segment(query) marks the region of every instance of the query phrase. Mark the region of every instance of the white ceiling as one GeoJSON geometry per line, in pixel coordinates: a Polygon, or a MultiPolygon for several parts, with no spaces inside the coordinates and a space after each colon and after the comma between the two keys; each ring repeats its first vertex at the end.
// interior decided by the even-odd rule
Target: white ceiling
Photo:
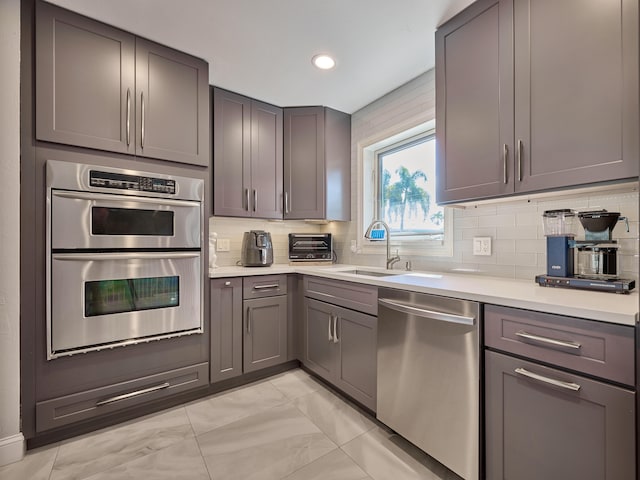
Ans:
{"type": "Polygon", "coordinates": [[[470,4],[472,0],[128,0],[50,0],[51,2],[207,60],[210,66],[209,83],[280,106],[325,105],[345,112],[352,113],[433,67],[434,63],[434,33],[437,26],[470,4]],[[337,67],[330,71],[320,71],[311,65],[311,56],[321,52],[331,53],[337,61],[337,67]]]}

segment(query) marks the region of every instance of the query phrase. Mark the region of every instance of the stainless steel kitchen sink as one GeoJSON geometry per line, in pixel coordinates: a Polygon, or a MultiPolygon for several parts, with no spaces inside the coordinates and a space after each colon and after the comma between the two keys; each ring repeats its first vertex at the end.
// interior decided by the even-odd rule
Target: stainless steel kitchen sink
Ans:
{"type": "Polygon", "coordinates": [[[403,272],[380,271],[376,271],[357,269],[352,270],[346,270],[339,273],[346,273],[359,275],[379,277],[384,277],[388,276],[401,275],[403,272]]]}

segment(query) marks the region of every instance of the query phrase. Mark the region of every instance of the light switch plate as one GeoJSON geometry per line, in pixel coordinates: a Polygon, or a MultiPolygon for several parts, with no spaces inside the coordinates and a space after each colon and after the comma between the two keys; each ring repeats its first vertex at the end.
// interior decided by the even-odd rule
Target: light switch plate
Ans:
{"type": "Polygon", "coordinates": [[[218,238],[217,241],[217,251],[220,252],[226,252],[230,251],[230,241],[228,238],[224,239],[222,238],[218,238]]]}
{"type": "Polygon", "coordinates": [[[473,255],[480,256],[491,256],[492,252],[491,243],[491,237],[473,237],[473,255]]]}

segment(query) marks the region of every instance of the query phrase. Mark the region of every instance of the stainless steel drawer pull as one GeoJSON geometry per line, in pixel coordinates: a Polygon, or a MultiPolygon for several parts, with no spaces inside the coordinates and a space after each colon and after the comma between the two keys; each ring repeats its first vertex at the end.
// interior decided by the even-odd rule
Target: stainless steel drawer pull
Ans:
{"type": "Polygon", "coordinates": [[[284,204],[285,214],[288,214],[289,212],[289,197],[288,192],[285,192],[284,195],[284,204]]]}
{"type": "Polygon", "coordinates": [[[130,144],[130,130],[131,98],[131,94],[130,89],[127,89],[126,110],[126,140],[127,148],[130,144]]]}
{"type": "Polygon", "coordinates": [[[339,341],[337,330],[337,326],[338,316],[336,315],[334,316],[333,317],[333,343],[338,343],[339,341]]]}
{"type": "Polygon", "coordinates": [[[250,209],[250,193],[248,188],[245,189],[246,205],[246,211],[249,211],[250,209]]]}
{"type": "Polygon", "coordinates": [[[521,338],[536,342],[542,343],[548,345],[559,347],[568,348],[578,350],[581,348],[581,344],[576,342],[570,341],[564,341],[536,335],[528,333],[524,331],[518,331],[515,335],[521,338]]]}
{"type": "Polygon", "coordinates": [[[514,373],[542,382],[573,391],[579,391],[581,387],[579,384],[553,379],[531,372],[523,368],[516,368],[514,373]]]}
{"type": "Polygon", "coordinates": [[[224,285],[227,286],[231,286],[231,282],[229,281],[225,281],[224,285]]]}
{"type": "Polygon", "coordinates": [[[247,322],[246,329],[247,335],[250,335],[251,333],[251,314],[252,312],[251,307],[248,307],[247,310],[247,322]]]}
{"type": "Polygon", "coordinates": [[[508,146],[507,144],[503,144],[503,183],[506,184],[508,183],[508,146]]]}
{"type": "Polygon", "coordinates": [[[253,289],[256,290],[271,289],[280,287],[279,286],[279,284],[268,284],[266,285],[257,285],[253,286],[253,289]]]}
{"type": "Polygon", "coordinates": [[[330,317],[328,323],[328,340],[329,342],[333,342],[332,329],[333,315],[330,315],[330,317]]]}
{"type": "Polygon", "coordinates": [[[475,325],[475,317],[471,317],[446,313],[442,312],[419,308],[408,305],[383,298],[379,298],[378,303],[384,306],[397,311],[425,318],[459,324],[471,325],[475,325]]]}
{"type": "Polygon", "coordinates": [[[520,183],[522,180],[522,158],[523,154],[522,150],[523,148],[523,144],[522,140],[518,140],[517,145],[517,179],[520,183]]]}
{"type": "Polygon", "coordinates": [[[102,406],[116,402],[128,399],[142,395],[165,389],[170,387],[170,383],[166,382],[165,383],[151,387],[120,395],[115,396],[98,402],[96,403],[96,407],[102,406]]]}
{"type": "Polygon", "coordinates": [[[144,148],[145,138],[145,105],[144,94],[145,93],[141,92],[141,148],[145,149],[144,148]]]}

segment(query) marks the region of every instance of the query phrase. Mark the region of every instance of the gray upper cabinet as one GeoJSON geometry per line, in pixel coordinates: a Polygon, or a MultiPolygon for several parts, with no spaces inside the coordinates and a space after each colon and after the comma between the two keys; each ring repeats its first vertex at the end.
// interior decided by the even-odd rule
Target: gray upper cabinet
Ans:
{"type": "Polygon", "coordinates": [[[128,33],[63,9],[37,1],[36,13],[36,138],[45,141],[205,166],[209,166],[209,126],[208,65],[204,61],[136,37],[128,33]]]}
{"type": "Polygon", "coordinates": [[[210,164],[209,145],[209,102],[208,69],[207,63],[199,59],[171,49],[136,37],[136,127],[136,154],[141,156],[175,161],[185,163],[206,166],[210,164]]]}
{"type": "Polygon", "coordinates": [[[131,154],[135,153],[134,125],[135,91],[135,36],[43,2],[36,3],[36,137],[41,140],[131,154]]]}
{"type": "Polygon", "coordinates": [[[436,37],[436,68],[438,203],[447,203],[630,178],[638,176],[638,130],[639,126],[638,89],[638,2],[631,0],[570,0],[559,2],[552,0],[479,0],[437,30],[436,37]]]}
{"type": "Polygon", "coordinates": [[[214,181],[214,215],[240,217],[252,217],[274,219],[282,219],[283,215],[283,113],[281,108],[261,102],[218,88],[213,88],[213,136],[214,152],[213,159],[214,181]]]}
{"type": "Polygon", "coordinates": [[[325,107],[293,107],[284,109],[284,219],[320,219],[349,221],[351,212],[350,195],[351,150],[350,115],[325,107]]]}

